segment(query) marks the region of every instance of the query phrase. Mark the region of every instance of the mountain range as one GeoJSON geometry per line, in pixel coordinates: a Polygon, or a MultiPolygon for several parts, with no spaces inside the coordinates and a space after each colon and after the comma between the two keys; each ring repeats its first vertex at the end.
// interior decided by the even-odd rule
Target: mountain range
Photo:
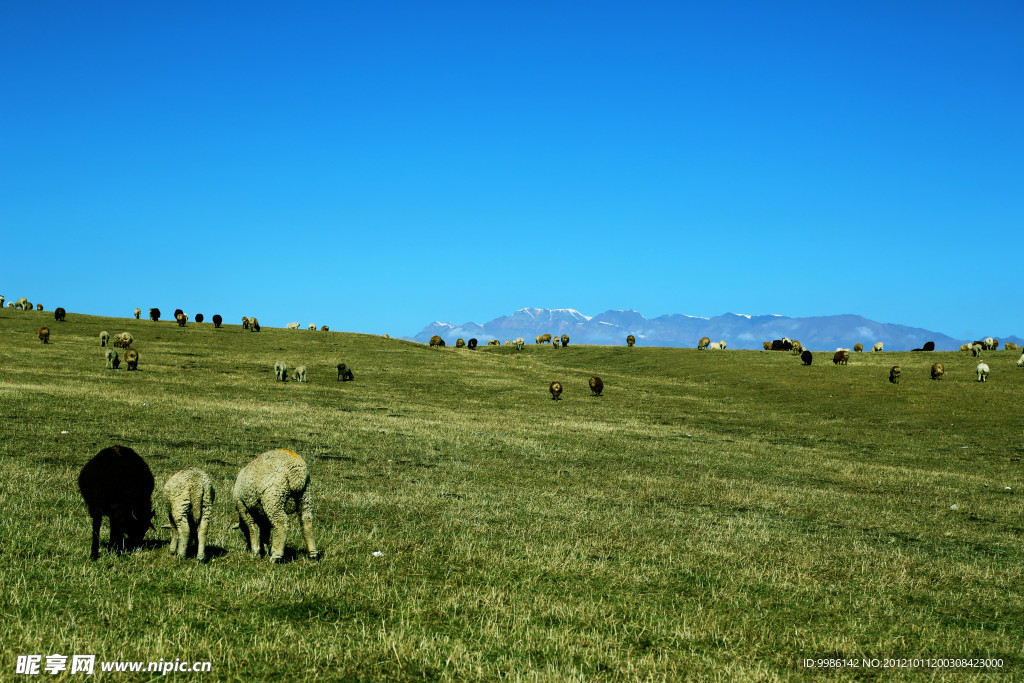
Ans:
{"type": "MultiPolygon", "coordinates": [[[[941,333],[892,323],[881,323],[853,314],[794,318],[778,315],[746,315],[729,313],[709,318],[672,314],[649,319],[634,310],[610,310],[595,316],[587,316],[574,309],[523,308],[510,315],[499,317],[482,324],[471,322],[460,323],[434,322],[409,339],[425,343],[434,335],[439,335],[450,345],[458,338],[477,338],[482,346],[491,338],[502,341],[522,337],[531,344],[540,333],[568,334],[574,344],[622,345],[630,333],[636,337],[637,345],[676,347],[696,347],[701,337],[707,336],[713,341],[725,340],[729,349],[762,349],[763,342],[784,337],[800,341],[807,348],[814,350],[832,350],[836,348],[850,348],[861,342],[867,350],[880,340],[887,351],[903,351],[922,347],[927,341],[934,341],[936,350],[957,350],[967,339],[955,339],[941,333]]],[[[1024,346],[1024,340],[1014,336],[1000,337],[992,334],[1003,344],[1008,341],[1024,346]]]]}

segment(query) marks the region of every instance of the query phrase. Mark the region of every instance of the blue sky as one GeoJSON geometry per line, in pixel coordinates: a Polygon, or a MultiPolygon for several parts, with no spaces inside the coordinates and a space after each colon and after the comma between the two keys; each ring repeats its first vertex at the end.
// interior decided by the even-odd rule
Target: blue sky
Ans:
{"type": "Polygon", "coordinates": [[[411,336],[433,320],[482,322],[524,307],[575,308],[590,316],[609,309],[711,316],[727,312],[797,316],[851,313],[960,336],[1024,334],[1018,301],[1024,277],[1020,247],[1024,191],[1024,3],[998,2],[348,2],[4,3],[0,13],[0,228],[5,246],[0,293],[86,313],[127,316],[135,306],[260,318],[264,325],[311,322],[340,330],[411,336]]]}

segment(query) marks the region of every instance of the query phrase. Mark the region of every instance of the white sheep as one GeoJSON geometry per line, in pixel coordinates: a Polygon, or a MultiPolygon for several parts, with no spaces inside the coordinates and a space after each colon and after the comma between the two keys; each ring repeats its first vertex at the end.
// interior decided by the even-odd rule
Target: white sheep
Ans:
{"type": "Polygon", "coordinates": [[[971,346],[972,356],[976,357],[980,357],[983,349],[983,344],[974,344],[971,346]]]}
{"type": "Polygon", "coordinates": [[[727,348],[727,344],[725,340],[720,340],[719,343],[722,350],[724,350],[727,348]]]}
{"type": "Polygon", "coordinates": [[[312,323],[308,325],[308,330],[311,331],[316,331],[317,327],[315,324],[312,323]]]}
{"type": "Polygon", "coordinates": [[[1,309],[4,305],[5,297],[2,295],[0,295],[0,307],[1,309]]]}
{"type": "Polygon", "coordinates": [[[879,352],[883,351],[884,346],[882,342],[879,342],[875,343],[872,349],[873,352],[879,352]]]}
{"type": "Polygon", "coordinates": [[[707,350],[722,350],[723,348],[721,342],[710,342],[706,347],[707,350]]]}
{"type": "Polygon", "coordinates": [[[301,327],[299,322],[290,322],[286,325],[285,329],[293,329],[297,330],[301,327]]]}
{"type": "Polygon", "coordinates": [[[514,345],[516,349],[520,351],[524,349],[525,343],[524,339],[521,336],[514,341],[514,345]]]}
{"type": "Polygon", "coordinates": [[[215,493],[210,476],[204,471],[195,467],[188,467],[175,472],[165,483],[163,490],[171,535],[169,552],[185,558],[188,545],[195,539],[197,550],[196,559],[201,562],[205,559],[206,532],[209,522],[215,497],[215,493]]]}
{"type": "Polygon", "coordinates": [[[1024,354],[1023,352],[1021,356],[1016,363],[1017,367],[1024,367],[1024,354]]]}
{"type": "Polygon", "coordinates": [[[135,319],[140,319],[141,315],[141,308],[137,307],[133,311],[135,319]]]}
{"type": "Polygon", "coordinates": [[[312,533],[312,498],[310,492],[310,475],[305,462],[294,451],[278,449],[266,452],[256,457],[239,472],[232,492],[239,517],[239,527],[253,555],[257,556],[269,543],[271,561],[283,560],[289,514],[298,513],[309,559],[316,559],[318,554],[312,533]]]}
{"type": "Polygon", "coordinates": [[[305,383],[307,381],[306,376],[306,366],[301,365],[296,367],[295,366],[293,373],[295,381],[301,382],[305,383]]]}
{"type": "Polygon", "coordinates": [[[988,365],[984,362],[980,362],[977,366],[977,381],[982,382],[987,381],[987,376],[989,375],[990,369],[988,365]]]}
{"type": "Polygon", "coordinates": [[[101,344],[101,347],[106,347],[110,336],[107,331],[101,331],[99,335],[100,340],[101,344]]]}
{"type": "Polygon", "coordinates": [[[277,381],[286,381],[288,374],[288,368],[286,364],[282,361],[275,362],[274,369],[277,381]]]}

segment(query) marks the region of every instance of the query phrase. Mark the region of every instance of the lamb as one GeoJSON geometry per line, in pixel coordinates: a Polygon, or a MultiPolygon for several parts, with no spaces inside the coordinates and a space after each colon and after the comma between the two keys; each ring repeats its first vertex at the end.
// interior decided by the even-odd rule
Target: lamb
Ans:
{"type": "Polygon", "coordinates": [[[133,371],[137,370],[139,358],[138,350],[132,349],[128,349],[125,353],[125,360],[127,364],[127,368],[129,371],[133,371]]]}
{"type": "Polygon", "coordinates": [[[206,531],[209,523],[215,498],[215,492],[211,478],[204,470],[194,467],[189,467],[177,471],[169,477],[164,486],[163,491],[171,534],[169,552],[181,558],[185,557],[189,545],[195,541],[197,551],[196,560],[202,563],[205,559],[206,531]]]}
{"type": "Polygon", "coordinates": [[[563,348],[568,346],[569,345],[570,339],[569,335],[565,334],[564,333],[561,337],[561,344],[563,348]]]}
{"type": "Polygon", "coordinates": [[[285,329],[292,330],[296,330],[300,329],[300,323],[298,322],[289,322],[285,327],[285,329]]]}
{"type": "Polygon", "coordinates": [[[547,343],[551,342],[552,338],[551,334],[536,335],[536,344],[547,343]]]}
{"type": "Polygon", "coordinates": [[[603,382],[600,377],[594,376],[589,379],[589,386],[594,396],[601,396],[603,389],[603,382]]]}
{"type": "Polygon", "coordinates": [[[106,331],[101,331],[99,336],[101,343],[101,347],[105,347],[109,339],[110,334],[106,331]]]}
{"type": "Polygon", "coordinates": [[[223,320],[222,316],[216,313],[212,318],[215,328],[219,329],[221,327],[223,320]]]}
{"type": "Polygon", "coordinates": [[[106,351],[105,357],[107,362],[106,369],[118,369],[120,362],[119,356],[117,351],[111,348],[106,351]]]}
{"type": "Polygon", "coordinates": [[[102,450],[84,465],[78,477],[78,485],[92,521],[91,560],[99,557],[99,534],[103,516],[108,517],[110,528],[107,550],[119,550],[132,549],[141,545],[146,532],[150,528],[154,514],[151,501],[154,484],[154,478],[145,460],[129,447],[116,445],[102,450]]]}
{"type": "Polygon", "coordinates": [[[433,335],[429,341],[429,346],[434,347],[444,347],[445,345],[443,338],[438,335],[433,335]]]}
{"type": "Polygon", "coordinates": [[[844,349],[840,349],[835,352],[833,358],[833,362],[835,365],[842,364],[848,364],[849,356],[849,351],[844,349]]]}
{"type": "Polygon", "coordinates": [[[64,322],[66,317],[66,310],[62,307],[57,307],[54,312],[55,321],[60,322],[64,322]]]}
{"type": "Polygon", "coordinates": [[[150,308],[149,311],[149,316],[152,321],[156,322],[160,319],[161,313],[159,308],[150,308]]]}
{"type": "Polygon", "coordinates": [[[977,382],[986,382],[989,374],[990,370],[989,366],[984,362],[980,362],[977,366],[977,382]]]}
{"type": "Polygon", "coordinates": [[[552,400],[560,400],[560,395],[562,392],[562,386],[559,382],[555,381],[549,385],[549,390],[552,396],[552,400]]]}
{"type": "Polygon", "coordinates": [[[858,353],[863,351],[863,344],[860,343],[856,343],[853,348],[853,351],[858,353]]]}
{"type": "Polygon", "coordinates": [[[932,365],[931,370],[931,379],[936,380],[941,380],[944,374],[944,364],[936,362],[932,365]]]}
{"type": "Polygon", "coordinates": [[[808,366],[812,364],[813,356],[812,352],[808,350],[805,350],[801,353],[800,357],[803,364],[808,366]]]}
{"type": "Polygon", "coordinates": [[[901,373],[901,369],[899,365],[895,365],[890,368],[889,379],[890,383],[897,384],[899,383],[901,373]]]}
{"type": "Polygon", "coordinates": [[[204,315],[201,313],[197,313],[195,317],[195,322],[200,324],[204,322],[204,315]]]}
{"type": "Polygon", "coordinates": [[[884,348],[884,346],[883,342],[878,342],[873,345],[872,352],[882,352],[884,348]]]}
{"type": "Polygon", "coordinates": [[[727,348],[727,344],[725,340],[720,340],[719,343],[722,350],[724,350],[727,348]]]}
{"type": "Polygon", "coordinates": [[[46,326],[41,326],[38,331],[38,336],[43,344],[48,344],[50,332],[49,328],[46,326]]]}
{"type": "Polygon", "coordinates": [[[282,361],[277,361],[274,366],[274,369],[277,381],[287,381],[287,375],[288,369],[286,364],[282,361]]]}
{"type": "Polygon", "coordinates": [[[312,533],[312,497],[310,491],[310,475],[305,462],[294,451],[278,449],[266,452],[256,457],[239,472],[234,485],[233,494],[243,536],[253,555],[258,556],[269,544],[271,562],[283,561],[289,514],[298,513],[309,559],[317,559],[318,554],[312,533]]]}
{"type": "Polygon", "coordinates": [[[634,335],[628,335],[626,339],[626,342],[628,347],[632,347],[635,345],[636,339],[634,335]]]}
{"type": "Polygon", "coordinates": [[[295,368],[293,372],[294,378],[295,381],[305,383],[307,382],[307,371],[306,366],[300,365],[295,368]]]}
{"type": "Polygon", "coordinates": [[[175,315],[175,319],[179,327],[185,327],[187,320],[187,316],[182,312],[177,312],[175,315]]]}
{"type": "Polygon", "coordinates": [[[710,337],[704,336],[699,340],[697,348],[699,350],[706,350],[710,343],[710,337]]]}
{"type": "Polygon", "coordinates": [[[475,349],[478,345],[478,340],[475,338],[471,338],[467,343],[467,348],[472,349],[470,350],[475,349]]]}
{"type": "Polygon", "coordinates": [[[137,307],[133,311],[135,319],[140,319],[141,317],[141,308],[137,307]]]}
{"type": "Polygon", "coordinates": [[[337,365],[338,377],[337,381],[353,381],[354,377],[352,371],[347,367],[345,363],[341,363],[337,365]]]}

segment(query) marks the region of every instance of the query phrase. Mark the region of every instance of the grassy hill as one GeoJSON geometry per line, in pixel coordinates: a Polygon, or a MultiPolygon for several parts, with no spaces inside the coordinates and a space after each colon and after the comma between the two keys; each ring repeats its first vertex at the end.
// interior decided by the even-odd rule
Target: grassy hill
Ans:
{"type": "MultiPolygon", "coordinates": [[[[999,658],[1003,673],[1024,673],[1022,420],[1019,406],[1024,380],[1015,352],[989,352],[990,380],[975,382],[975,360],[962,353],[860,353],[840,367],[823,351],[809,368],[787,353],[594,346],[444,349],[366,335],[214,326],[93,317],[72,313],[56,324],[51,313],[0,310],[0,560],[3,679],[12,676],[18,655],[93,654],[99,660],[210,661],[212,679],[545,679],[784,678],[805,673],[804,658],[999,658]],[[172,471],[194,464],[211,472],[218,494],[206,565],[169,556],[166,528],[148,532],[148,549],[89,561],[89,522],[75,482],[80,467],[101,448],[128,444],[147,459],[160,487],[172,471]],[[272,447],[296,450],[311,467],[320,563],[307,560],[297,527],[288,529],[292,561],[278,565],[247,555],[234,522],[231,484],[244,463],[272,447]],[[129,331],[141,356],[138,372],[106,370],[97,335],[129,331]],[[276,360],[308,366],[309,384],[275,382],[276,360]],[[605,380],[604,397],[591,397],[586,380],[595,373],[605,380]],[[946,363],[946,379],[932,382],[927,369],[936,360],[946,363]],[[355,382],[335,382],[339,361],[354,369],[355,382]],[[552,401],[546,388],[554,379],[566,386],[561,401],[552,401]],[[886,382],[892,364],[903,366],[902,384],[886,382]],[[46,346],[35,337],[41,323],[53,330],[46,346]]],[[[916,669],[916,674],[964,674],[965,668],[916,669]]],[[[863,668],[841,672],[843,677],[884,673],[863,668]]]]}

